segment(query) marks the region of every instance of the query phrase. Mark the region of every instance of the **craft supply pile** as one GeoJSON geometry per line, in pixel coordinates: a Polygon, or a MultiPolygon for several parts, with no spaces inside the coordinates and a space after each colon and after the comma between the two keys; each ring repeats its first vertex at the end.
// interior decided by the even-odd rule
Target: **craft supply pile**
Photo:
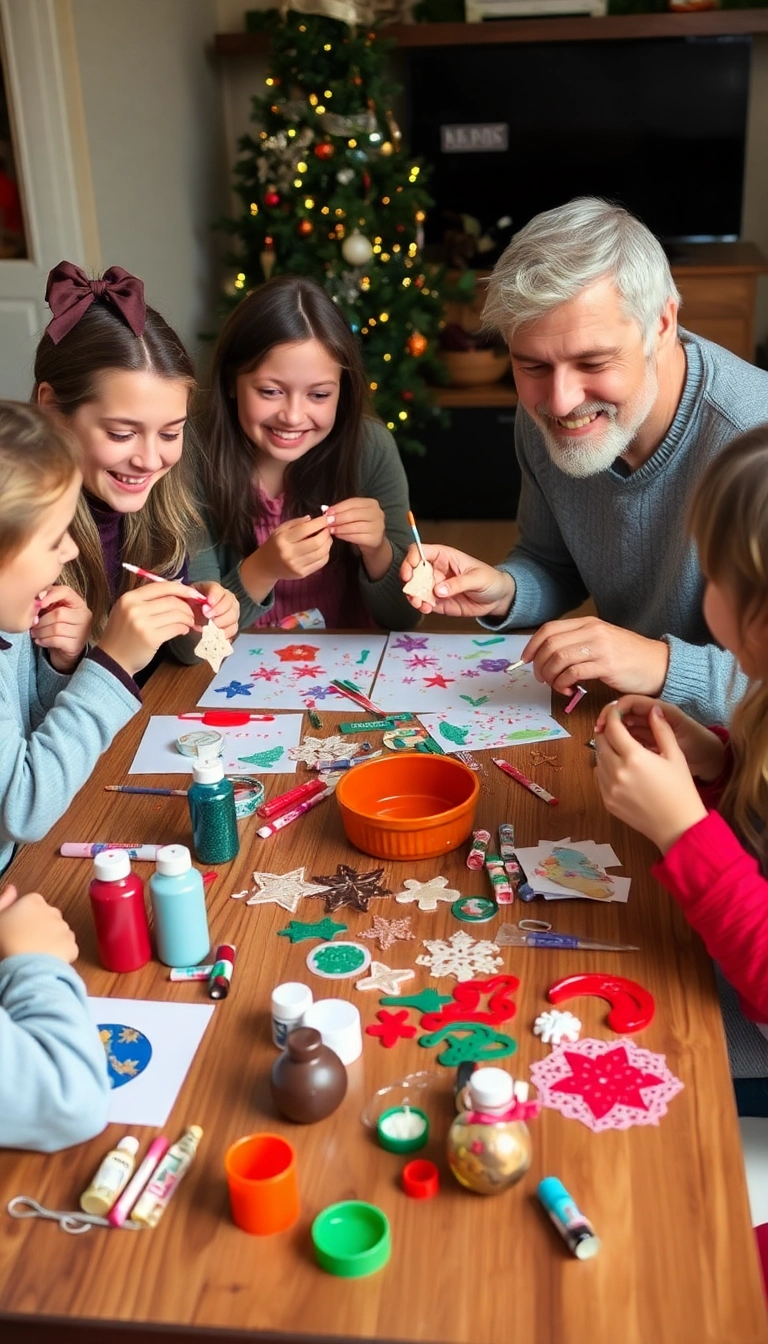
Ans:
{"type": "MultiPolygon", "coordinates": [[[[290,1139],[263,1126],[219,1154],[235,1225],[261,1236],[291,1228],[302,1216],[301,1126],[321,1123],[350,1101],[347,1072],[367,1051],[422,1052],[426,1068],[411,1073],[394,1063],[391,1083],[371,1097],[362,1116],[347,1114],[348,1141],[377,1142],[395,1163],[404,1156],[397,1199],[440,1199],[446,1177],[476,1194],[498,1195],[522,1179],[530,1166],[542,1109],[595,1131],[659,1124],[682,1084],[657,1055],[632,1039],[653,1020],[654,999],[631,975],[632,944],[555,931],[547,919],[514,917],[516,902],[574,900],[626,904],[631,887],[611,846],[571,835],[520,846],[514,824],[519,785],[553,808],[558,757],[532,745],[570,736],[551,716],[550,692],[518,658],[525,640],[511,636],[335,636],[311,631],[305,642],[262,632],[239,637],[194,710],[150,719],[129,773],[192,775],[186,790],[115,784],[111,791],[166,794],[162,809],[188,808],[190,845],[157,844],[71,843],[61,852],[92,860],[89,894],[100,961],[112,973],[134,972],[156,954],[174,983],[174,1002],[92,997],[89,1004],[104,1045],[113,1088],[110,1121],[129,1126],[165,1127],[198,1047],[231,995],[250,994],[259,970],[237,954],[238,928],[257,919],[260,939],[281,938],[287,975],[253,1003],[269,1021],[276,1054],[268,1079],[274,1114],[298,1126],[290,1139]],[[330,872],[269,857],[290,852],[274,838],[319,806],[337,807],[348,839],[347,856],[330,872]],[[206,886],[228,878],[194,866],[227,862],[247,852],[248,885],[215,894],[226,906],[228,940],[211,949],[206,886]],[[513,969],[532,948],[537,958],[552,949],[573,951],[573,973],[550,984],[546,1001],[528,993],[513,969]],[[481,782],[498,767],[509,799],[491,828],[474,825],[481,782]],[[588,995],[608,1002],[603,1039],[583,1038],[577,1006],[588,995]],[[521,1034],[527,1032],[541,1054],[522,1078],[513,1061],[521,1034]],[[462,846],[465,878],[451,887],[439,859],[462,846]],[[600,972],[599,955],[627,953],[627,975],[600,972]],[[297,774],[301,777],[265,794],[256,776],[297,774]],[[131,865],[148,862],[152,936],[140,877],[131,865]],[[445,1124],[445,1092],[455,1097],[455,1117],[445,1124]],[[544,766],[549,789],[527,774],[544,766]],[[512,760],[494,753],[516,747],[512,760]]],[[[194,1123],[172,1145],[162,1134],[151,1141],[135,1172],[140,1140],[128,1133],[105,1157],[73,1212],[49,1211],[25,1195],[9,1203],[14,1217],[55,1217],[65,1231],[154,1228],[204,1137],[194,1123]]],[[[346,1200],[319,1211],[311,1227],[317,1265],[343,1278],[370,1274],[388,1263],[392,1239],[386,1212],[363,1200],[346,1200]]],[[[593,1257],[601,1241],[566,1189],[579,1175],[565,1170],[538,1183],[540,1202],[576,1258],[593,1257]]]]}

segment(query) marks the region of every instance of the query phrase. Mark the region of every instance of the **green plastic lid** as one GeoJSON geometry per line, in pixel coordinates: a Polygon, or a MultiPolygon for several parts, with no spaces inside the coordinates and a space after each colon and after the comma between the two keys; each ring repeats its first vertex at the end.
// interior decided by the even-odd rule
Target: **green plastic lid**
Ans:
{"type": "Polygon", "coordinates": [[[318,1264],[326,1271],[339,1277],[361,1277],[380,1270],[388,1262],[391,1252],[390,1227],[385,1214],[376,1206],[360,1201],[345,1201],[330,1206],[321,1212],[313,1222],[311,1232],[318,1264]]]}
{"type": "Polygon", "coordinates": [[[397,1106],[385,1110],[379,1117],[377,1123],[377,1135],[380,1145],[388,1151],[396,1153],[408,1153],[423,1147],[427,1142],[429,1135],[429,1120],[424,1111],[412,1106],[397,1106]]]}

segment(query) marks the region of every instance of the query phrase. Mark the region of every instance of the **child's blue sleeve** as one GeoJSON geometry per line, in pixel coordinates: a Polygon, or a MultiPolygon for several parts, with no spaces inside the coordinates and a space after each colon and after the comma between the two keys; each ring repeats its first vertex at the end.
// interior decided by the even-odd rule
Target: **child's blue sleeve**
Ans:
{"type": "Polygon", "coordinates": [[[102,1131],[107,1122],[110,1091],[104,1048],[89,1014],[84,983],[70,966],[52,955],[15,955],[0,962],[0,1146],[50,1152],[90,1139],[102,1131]]]}

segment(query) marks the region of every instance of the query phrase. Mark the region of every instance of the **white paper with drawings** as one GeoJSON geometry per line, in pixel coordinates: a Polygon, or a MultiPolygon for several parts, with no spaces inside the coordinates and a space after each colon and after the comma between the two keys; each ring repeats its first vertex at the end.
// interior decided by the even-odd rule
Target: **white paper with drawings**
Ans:
{"type": "MultiPolygon", "coordinates": [[[[89,997],[88,1006],[92,1020],[100,1030],[113,1089],[110,1100],[109,1122],[130,1125],[163,1126],[169,1117],[216,1005],[129,999],[89,997]]],[[[195,1121],[194,1098],[190,1098],[189,1110],[182,1123],[195,1121]]]]}
{"type": "MultiPolygon", "coordinates": [[[[299,744],[302,724],[301,714],[276,715],[273,721],[253,722],[233,727],[216,726],[213,730],[224,737],[223,763],[226,774],[279,773],[295,773],[297,763],[289,758],[287,750],[299,744]]],[[[174,744],[178,737],[197,730],[206,731],[206,726],[198,721],[181,719],[177,716],[151,716],[128,773],[133,774],[182,774],[191,776],[194,759],[179,752],[174,744]]]]}
{"type": "Polygon", "coordinates": [[[309,630],[264,634],[258,631],[236,637],[233,652],[198,701],[199,706],[211,708],[302,710],[312,708],[359,713],[353,702],[332,688],[331,681],[341,679],[353,682],[360,691],[369,696],[386,637],[380,634],[360,635],[330,635],[309,630]]]}

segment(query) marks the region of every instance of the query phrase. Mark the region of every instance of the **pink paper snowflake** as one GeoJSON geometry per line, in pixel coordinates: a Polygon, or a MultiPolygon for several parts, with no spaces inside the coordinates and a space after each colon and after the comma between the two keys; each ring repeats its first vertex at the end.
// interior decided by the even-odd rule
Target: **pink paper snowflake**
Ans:
{"type": "Polygon", "coordinates": [[[531,1079],[542,1105],[557,1110],[567,1118],[577,1119],[595,1132],[611,1129],[624,1129],[637,1125],[657,1124],[667,1111],[667,1104],[685,1085],[667,1069],[665,1056],[640,1048],[632,1040],[608,1041],[587,1039],[555,1048],[548,1057],[531,1065],[531,1079]]]}

